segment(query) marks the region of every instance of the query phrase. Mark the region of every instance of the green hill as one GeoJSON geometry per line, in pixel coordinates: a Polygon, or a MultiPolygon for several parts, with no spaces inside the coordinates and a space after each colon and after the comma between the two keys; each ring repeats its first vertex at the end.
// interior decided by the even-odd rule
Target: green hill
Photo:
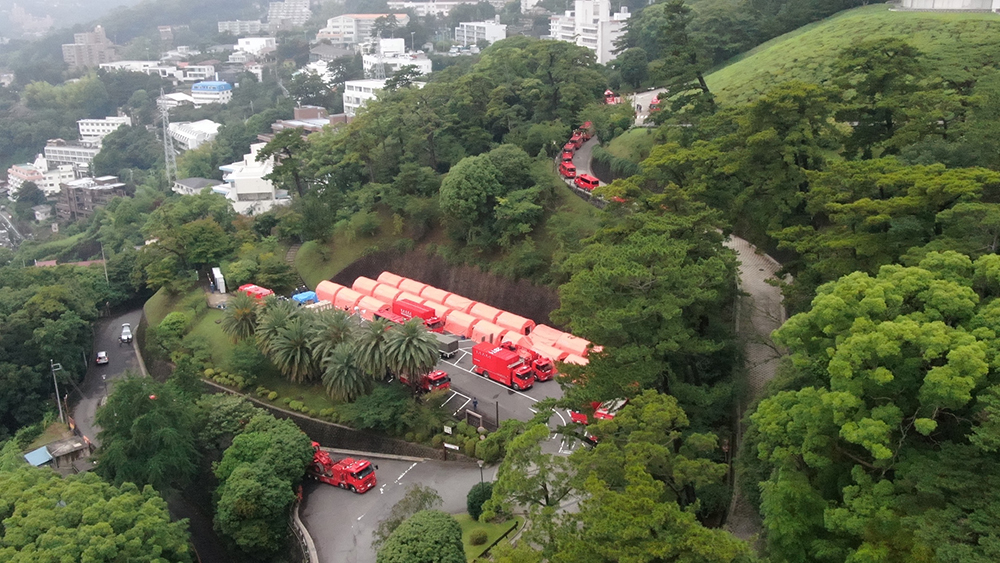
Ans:
{"type": "Polygon", "coordinates": [[[755,48],[732,63],[706,77],[709,85],[721,103],[743,103],[754,99],[777,83],[792,80],[822,83],[829,78],[831,66],[841,50],[862,40],[892,36],[902,36],[926,55],[933,74],[959,83],[974,80],[986,70],[1000,66],[1000,15],[988,13],[959,13],[892,11],[884,4],[850,10],[776,38],[755,48]]]}

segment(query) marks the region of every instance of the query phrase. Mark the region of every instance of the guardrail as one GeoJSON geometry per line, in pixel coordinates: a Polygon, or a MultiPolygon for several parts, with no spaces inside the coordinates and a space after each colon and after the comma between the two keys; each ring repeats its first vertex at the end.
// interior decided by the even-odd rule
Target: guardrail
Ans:
{"type": "Polygon", "coordinates": [[[299,512],[300,501],[296,500],[292,507],[289,525],[297,540],[298,545],[302,553],[302,563],[319,563],[318,554],[313,540],[309,532],[300,519],[299,512]]]}

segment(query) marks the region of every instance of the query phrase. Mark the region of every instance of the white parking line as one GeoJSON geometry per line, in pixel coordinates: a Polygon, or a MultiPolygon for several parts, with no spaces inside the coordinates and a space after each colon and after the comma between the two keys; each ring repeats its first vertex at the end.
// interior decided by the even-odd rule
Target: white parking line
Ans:
{"type": "Polygon", "coordinates": [[[483,377],[468,369],[446,360],[441,360],[457,368],[498,386],[506,390],[524,397],[534,402],[538,402],[538,400],[517,390],[514,390],[487,377],[483,377]]]}
{"type": "Polygon", "coordinates": [[[395,481],[396,484],[398,484],[408,472],[414,468],[417,464],[415,461],[412,465],[401,474],[397,478],[395,481]]]}
{"type": "Polygon", "coordinates": [[[452,400],[455,396],[460,395],[456,391],[452,391],[452,393],[447,400],[442,403],[442,407],[452,400]]]}
{"type": "Polygon", "coordinates": [[[471,399],[466,398],[466,400],[453,414],[453,416],[457,416],[457,414],[471,402],[471,399]]]}

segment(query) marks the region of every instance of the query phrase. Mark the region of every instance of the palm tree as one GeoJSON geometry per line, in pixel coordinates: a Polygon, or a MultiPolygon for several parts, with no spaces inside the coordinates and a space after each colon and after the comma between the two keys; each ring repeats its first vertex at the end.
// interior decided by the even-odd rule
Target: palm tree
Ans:
{"type": "Polygon", "coordinates": [[[388,368],[402,378],[406,378],[415,392],[419,385],[419,378],[434,368],[437,362],[439,353],[437,340],[424,326],[420,319],[414,318],[401,325],[397,325],[390,329],[386,337],[385,356],[388,368]]]}
{"type": "Polygon", "coordinates": [[[240,292],[227,302],[226,309],[221,324],[221,328],[235,343],[247,338],[253,336],[257,325],[259,306],[257,301],[245,293],[240,292]]]}
{"type": "Polygon", "coordinates": [[[296,305],[292,301],[272,300],[266,302],[263,310],[260,314],[256,334],[258,345],[263,353],[269,356],[271,355],[271,343],[293,318],[297,317],[299,313],[296,305]]]}
{"type": "Polygon", "coordinates": [[[305,320],[297,315],[287,323],[269,343],[272,361],[291,382],[298,383],[306,382],[314,378],[316,369],[313,361],[308,328],[305,320]]]}
{"type": "Polygon", "coordinates": [[[335,399],[352,402],[369,392],[373,381],[359,365],[356,351],[350,343],[342,343],[334,348],[327,359],[322,377],[323,383],[329,395],[335,399]]]}
{"type": "Polygon", "coordinates": [[[332,309],[313,315],[309,320],[310,345],[312,349],[314,362],[318,366],[325,366],[326,360],[340,344],[353,341],[355,326],[347,313],[339,309],[332,309]]]}
{"type": "Polygon", "coordinates": [[[373,378],[377,380],[384,379],[387,371],[385,350],[386,342],[386,333],[390,323],[383,319],[375,319],[360,329],[355,345],[355,349],[358,365],[373,378]]]}

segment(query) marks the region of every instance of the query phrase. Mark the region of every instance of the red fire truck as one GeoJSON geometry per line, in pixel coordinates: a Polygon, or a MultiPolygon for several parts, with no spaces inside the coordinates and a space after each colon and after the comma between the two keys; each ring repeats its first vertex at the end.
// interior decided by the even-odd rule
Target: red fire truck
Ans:
{"type": "Polygon", "coordinates": [[[371,463],[365,460],[346,458],[334,462],[328,453],[320,449],[319,443],[313,441],[314,457],[307,473],[315,480],[355,492],[361,494],[373,488],[377,483],[374,469],[371,463]]]}
{"type": "MultiPolygon", "coordinates": [[[[615,399],[610,401],[600,402],[594,402],[590,405],[594,410],[594,420],[610,420],[614,418],[618,411],[628,403],[628,399],[615,399]]],[[[571,420],[575,423],[586,425],[589,424],[589,418],[587,414],[576,411],[571,411],[571,420]]]]}
{"type": "Polygon", "coordinates": [[[542,382],[553,379],[558,373],[552,360],[528,348],[509,342],[502,342],[501,346],[517,353],[531,369],[533,375],[536,381],[542,382]]]}
{"type": "MultiPolygon", "coordinates": [[[[435,370],[421,376],[417,389],[421,393],[447,389],[450,389],[451,380],[447,373],[442,370],[435,370]]],[[[400,381],[404,384],[409,385],[408,378],[404,375],[400,375],[400,381]]]]}
{"type": "Polygon", "coordinates": [[[395,301],[390,305],[385,305],[374,315],[378,318],[382,318],[398,324],[402,324],[413,318],[419,318],[423,320],[426,327],[432,332],[443,332],[445,323],[441,319],[437,317],[434,309],[418,303],[405,299],[400,299],[395,301]]]}
{"type": "Polygon", "coordinates": [[[518,353],[502,346],[486,342],[482,342],[472,347],[473,365],[473,371],[477,374],[482,375],[516,390],[523,390],[531,388],[534,382],[534,378],[531,367],[526,364],[518,353]]]}
{"type": "Polygon", "coordinates": [[[571,179],[575,178],[576,174],[576,169],[575,165],[571,162],[564,162],[559,163],[558,171],[561,176],[565,178],[571,179]]]}

